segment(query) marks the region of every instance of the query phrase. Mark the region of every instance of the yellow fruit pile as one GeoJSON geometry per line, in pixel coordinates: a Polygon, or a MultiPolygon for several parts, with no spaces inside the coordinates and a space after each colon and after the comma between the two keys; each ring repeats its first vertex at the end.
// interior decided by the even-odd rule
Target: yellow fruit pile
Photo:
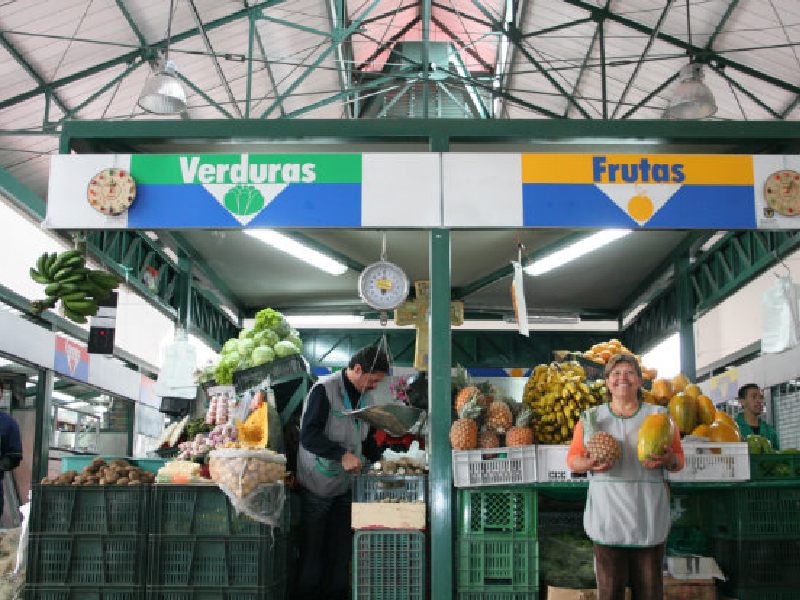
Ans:
{"type": "Polygon", "coordinates": [[[642,361],[639,355],[634,354],[617,339],[612,339],[607,342],[593,345],[588,351],[579,354],[584,358],[600,364],[606,364],[613,355],[623,353],[633,355],[639,363],[642,373],[644,379],[655,379],[657,376],[657,368],[649,369],[642,365],[642,361]]]}
{"type": "Polygon", "coordinates": [[[604,403],[606,389],[603,381],[587,383],[583,367],[575,361],[560,363],[543,364],[535,367],[525,387],[523,394],[523,403],[531,407],[534,412],[532,426],[536,443],[551,444],[570,443],[575,426],[579,419],[581,410],[604,403]]]}

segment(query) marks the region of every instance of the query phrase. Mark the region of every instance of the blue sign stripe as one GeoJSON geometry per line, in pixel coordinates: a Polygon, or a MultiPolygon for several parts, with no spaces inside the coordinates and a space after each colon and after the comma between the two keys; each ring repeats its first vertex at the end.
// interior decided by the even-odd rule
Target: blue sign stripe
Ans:
{"type": "Polygon", "coordinates": [[[636,227],[637,223],[598,188],[592,184],[536,184],[522,184],[523,226],[556,227],[636,227]]]}
{"type": "Polygon", "coordinates": [[[754,188],[752,186],[726,185],[707,186],[699,185],[683,185],[669,200],[646,224],[644,227],[655,228],[747,229],[756,227],[754,188]]]}
{"type": "Polygon", "coordinates": [[[137,188],[136,200],[128,211],[128,227],[133,229],[137,228],[190,227],[240,227],[239,223],[206,189],[199,185],[171,184],[139,184],[137,188]]]}
{"type": "Polygon", "coordinates": [[[290,184],[280,193],[250,222],[249,226],[346,226],[357,227],[361,226],[361,183],[315,183],[313,184],[290,184]]]}

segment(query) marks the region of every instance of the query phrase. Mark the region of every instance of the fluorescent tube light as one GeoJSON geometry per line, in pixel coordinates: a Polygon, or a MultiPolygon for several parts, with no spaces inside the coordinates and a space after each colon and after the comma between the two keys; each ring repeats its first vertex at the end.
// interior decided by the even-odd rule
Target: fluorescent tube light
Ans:
{"type": "Polygon", "coordinates": [[[527,274],[535,276],[543,274],[557,267],[561,266],[590,252],[623,237],[631,232],[631,230],[612,229],[599,232],[585,238],[567,247],[542,258],[525,267],[524,270],[527,274]]]}
{"type": "Polygon", "coordinates": [[[77,402],[73,402],[67,405],[66,408],[81,408],[89,406],[88,402],[83,401],[79,401],[77,402]]]}
{"type": "MultiPolygon", "coordinates": [[[[579,316],[575,314],[565,314],[563,315],[529,315],[527,319],[529,324],[536,324],[571,325],[579,324],[581,320],[579,316]]],[[[503,317],[504,322],[511,324],[515,324],[517,323],[515,315],[507,315],[503,317]]]]}
{"type": "Polygon", "coordinates": [[[322,326],[345,325],[351,325],[361,323],[365,320],[363,315],[346,314],[328,314],[326,315],[285,315],[286,319],[292,327],[299,328],[307,326],[322,326]]]}
{"type": "Polygon", "coordinates": [[[291,238],[287,236],[272,230],[252,229],[245,229],[244,233],[308,263],[309,264],[333,275],[341,275],[345,273],[348,267],[344,264],[315,250],[303,245],[291,238]]]}

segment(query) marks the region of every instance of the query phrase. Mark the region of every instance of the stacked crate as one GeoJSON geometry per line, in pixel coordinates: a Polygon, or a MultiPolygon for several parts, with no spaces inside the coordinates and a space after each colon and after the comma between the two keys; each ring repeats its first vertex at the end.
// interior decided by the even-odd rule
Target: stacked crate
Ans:
{"type": "Polygon", "coordinates": [[[538,569],[537,495],[534,489],[504,487],[459,489],[459,525],[455,551],[455,577],[458,600],[534,600],[538,598],[538,569]]]}
{"type": "Polygon", "coordinates": [[[410,514],[411,519],[421,527],[425,526],[425,508],[427,504],[427,475],[377,475],[359,474],[352,477],[352,491],[354,526],[352,577],[353,577],[353,600],[425,600],[427,593],[427,542],[425,532],[421,529],[396,528],[409,519],[409,513],[405,509],[413,508],[415,513],[421,512],[422,518],[417,514],[410,514]],[[358,529],[358,523],[369,523],[370,529],[358,529]]]}
{"type": "Polygon", "coordinates": [[[149,568],[146,600],[282,600],[285,594],[286,578],[286,527],[279,529],[257,522],[242,514],[237,515],[224,493],[215,486],[195,485],[165,485],[153,487],[149,542],[149,568]]]}
{"type": "Polygon", "coordinates": [[[150,486],[81,486],[33,485],[25,595],[26,600],[144,600],[143,584],[147,568],[147,516],[150,486]]]}
{"type": "Polygon", "coordinates": [[[781,600],[798,597],[797,591],[800,586],[800,571],[797,567],[800,546],[800,488],[792,487],[750,487],[735,488],[721,492],[712,512],[713,551],[718,564],[728,578],[723,587],[727,595],[742,600],[781,600]]]}

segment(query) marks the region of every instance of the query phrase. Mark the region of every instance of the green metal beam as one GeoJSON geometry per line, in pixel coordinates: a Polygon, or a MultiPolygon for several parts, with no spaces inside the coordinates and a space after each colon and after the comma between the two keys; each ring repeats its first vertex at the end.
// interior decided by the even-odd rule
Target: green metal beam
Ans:
{"type": "MultiPolygon", "coordinates": [[[[452,298],[455,300],[462,300],[468,296],[479,291],[492,284],[513,274],[513,268],[510,262],[504,266],[463,286],[457,287],[452,290],[452,298]]],[[[567,235],[553,243],[537,250],[527,255],[523,259],[523,265],[527,265],[537,260],[573,244],[589,236],[592,232],[580,232],[567,235]]]]}
{"type": "Polygon", "coordinates": [[[592,119],[588,113],[563,87],[536,59],[524,46],[525,41],[520,31],[513,22],[507,27],[498,21],[491,12],[478,0],[471,0],[474,5],[491,21],[494,28],[500,31],[509,38],[509,39],[525,57],[548,81],[555,88],[587,119],[592,119]]]}
{"type": "Polygon", "coordinates": [[[256,31],[256,23],[253,15],[248,15],[248,46],[247,61],[246,84],[245,113],[245,119],[250,119],[250,110],[252,98],[252,82],[253,68],[254,46],[256,31]]]}
{"type": "MultiPolygon", "coordinates": [[[[1,31],[0,34],[0,44],[23,69],[36,83],[38,87],[47,88],[52,89],[52,84],[47,84],[43,78],[36,70],[22,55],[17,49],[6,37],[1,31]]],[[[61,98],[52,90],[52,98],[63,112],[67,114],[70,110],[61,98]]]]}
{"type": "MultiPolygon", "coordinates": [[[[49,92],[87,77],[104,71],[117,65],[129,63],[139,57],[146,57],[148,52],[166,47],[167,39],[149,45],[148,50],[138,49],[131,51],[99,64],[48,83],[41,83],[37,87],[7,99],[0,102],[0,110],[45,93],[49,92]]],[[[266,8],[284,3],[287,0],[267,0],[206,23],[204,27],[205,31],[210,31],[246,17],[253,12],[261,11],[266,8]]],[[[196,27],[170,37],[170,44],[176,44],[180,42],[197,36],[201,31],[196,27]]],[[[64,108],[65,112],[69,109],[64,108]]]]}
{"type": "Polygon", "coordinates": [[[608,104],[607,91],[606,70],[605,49],[604,20],[600,20],[598,23],[597,30],[599,43],[600,53],[601,79],[601,94],[602,116],[604,120],[608,119],[608,104]]]}
{"type": "Polygon", "coordinates": [[[714,44],[718,36],[720,35],[733,12],[739,3],[739,0],[730,0],[725,12],[723,15],[709,38],[705,47],[706,50],[712,50],[714,44]]]}
{"type": "Polygon", "coordinates": [[[407,4],[386,12],[385,12],[363,20],[361,25],[367,25],[370,23],[378,21],[384,19],[388,17],[393,17],[400,13],[408,10],[417,8],[417,4],[407,4]]]}
{"type": "Polygon", "coordinates": [[[443,11],[456,15],[459,19],[473,22],[482,26],[487,29],[491,29],[493,24],[489,21],[483,20],[474,16],[459,10],[453,7],[452,0],[448,0],[452,4],[448,5],[440,2],[434,1],[430,2],[432,6],[443,11]]]}
{"type": "Polygon", "coordinates": [[[489,72],[493,72],[495,68],[483,59],[478,52],[459,37],[442,21],[435,17],[431,17],[431,21],[449,37],[460,49],[464,51],[489,72]]]}
{"type": "Polygon", "coordinates": [[[0,166],[0,193],[12,202],[16,206],[38,222],[42,221],[46,214],[46,203],[35,193],[26,186],[20,182],[4,168],[0,166]]]}
{"type": "Polygon", "coordinates": [[[588,23],[594,20],[590,17],[587,18],[579,19],[559,24],[554,26],[531,32],[522,35],[522,38],[526,39],[530,37],[535,37],[549,34],[565,29],[588,23]]]}
{"type": "Polygon", "coordinates": [[[632,115],[640,108],[646,105],[652,98],[656,96],[678,78],[679,74],[680,73],[676,72],[651,92],[648,95],[622,115],[621,119],[624,120],[628,118],[632,115]]]}
{"type": "MultiPolygon", "coordinates": [[[[271,65],[267,55],[260,32],[257,26],[255,28],[256,38],[262,58],[264,66],[267,72],[273,92],[278,95],[277,85],[271,65]]],[[[279,109],[282,119],[286,115],[283,103],[279,104],[279,109]]]]}
{"type": "Polygon", "coordinates": [[[211,106],[212,106],[218,110],[229,119],[233,119],[234,118],[232,114],[215,100],[210,97],[207,93],[182,74],[179,71],[177,74],[178,78],[200,96],[211,106]]]}
{"type": "Polygon", "coordinates": [[[288,86],[263,113],[260,119],[265,119],[274,109],[278,105],[296,89],[330,53],[334,51],[340,42],[348,38],[360,25],[362,20],[379,4],[381,0],[373,0],[352,23],[345,29],[333,32],[331,45],[318,56],[311,65],[288,86]]]}
{"type": "MultiPolygon", "coordinates": [[[[338,28],[341,28],[345,21],[344,16],[344,8],[342,3],[335,0],[325,0],[325,5],[328,15],[328,20],[330,27],[330,31],[327,35],[332,35],[332,32],[338,28]]],[[[337,76],[339,83],[340,91],[347,91],[350,83],[349,74],[349,67],[344,58],[343,42],[336,47],[337,76]]],[[[353,115],[350,103],[345,103],[344,115],[349,116],[353,115]]]]}
{"type": "Polygon", "coordinates": [[[143,48],[147,46],[147,42],[135,21],[130,14],[122,0],[115,0],[116,5],[120,11],[138,40],[140,45],[143,48]]]}
{"type": "Polygon", "coordinates": [[[37,383],[35,423],[34,451],[32,465],[32,479],[37,482],[48,476],[50,438],[52,427],[51,419],[53,371],[48,369],[40,369],[38,372],[37,383]]]}
{"type": "MultiPolygon", "coordinates": [[[[573,101],[577,98],[580,85],[584,76],[588,69],[588,64],[593,52],[594,46],[599,36],[599,21],[597,27],[596,27],[585,53],[575,81],[572,87],[572,92],[570,93],[570,97],[573,101]]],[[[569,114],[573,102],[567,102],[567,105],[564,110],[563,117],[567,118],[569,114]]],[[[592,18],[588,20],[595,21],[596,19],[592,17],[592,18]]]]}
{"type": "Polygon", "coordinates": [[[377,40],[373,40],[378,46],[367,59],[356,66],[355,70],[360,72],[371,65],[384,51],[393,51],[393,43],[401,38],[420,22],[420,18],[416,16],[390,37],[387,42],[377,40]]]}
{"type": "MultiPolygon", "coordinates": [[[[760,144],[786,144],[787,153],[797,152],[800,147],[800,121],[735,121],[731,122],[709,121],[666,122],[661,120],[589,121],[564,119],[554,120],[530,119],[498,120],[453,119],[363,120],[351,122],[338,119],[310,120],[245,120],[195,120],[191,124],[192,138],[210,140],[235,138],[243,140],[302,140],[310,144],[317,140],[324,141],[426,140],[443,137],[452,140],[478,142],[499,139],[537,141],[595,140],[598,147],[621,140],[638,140],[664,144],[701,145],[706,153],[709,145],[719,144],[745,147],[760,144]]],[[[187,139],[187,124],[173,120],[137,120],[119,122],[97,121],[68,121],[63,125],[60,146],[62,153],[85,148],[85,142],[90,141],[93,151],[102,152],[105,144],[115,144],[122,139],[134,151],[137,143],[187,139]]]]}
{"type": "Polygon", "coordinates": [[[78,112],[101,96],[107,91],[120,82],[132,72],[142,65],[144,61],[143,59],[135,59],[122,73],[111,79],[78,105],[67,112],[59,119],[59,123],[73,118],[78,112]]]}
{"type": "Polygon", "coordinates": [[[731,85],[747,96],[751,100],[767,112],[776,119],[783,119],[782,115],[765,103],[753,93],[748,90],[738,82],[727,75],[724,70],[711,63],[711,69],[731,85]]]}
{"type": "Polygon", "coordinates": [[[696,352],[694,334],[695,311],[692,301],[692,292],[689,274],[690,264],[690,258],[688,253],[675,260],[675,285],[678,304],[678,312],[677,317],[680,335],[680,373],[685,374],[691,381],[696,381],[696,352]]]}
{"type": "MultiPolygon", "coordinates": [[[[716,61],[721,67],[733,69],[754,78],[795,94],[800,94],[800,87],[728,58],[724,55],[719,54],[701,47],[691,46],[684,40],[662,32],[657,32],[657,38],[688,52],[703,62],[716,61]]],[[[569,4],[583,9],[593,14],[613,21],[639,32],[650,35],[654,29],[621,15],[593,5],[583,0],[563,0],[569,4]]]]}
{"type": "Polygon", "coordinates": [[[422,38],[422,86],[423,118],[429,118],[429,108],[430,64],[429,55],[431,12],[431,0],[421,0],[421,4],[422,38]]]}
{"type": "Polygon", "coordinates": [[[653,31],[650,35],[644,49],[643,49],[631,75],[630,75],[624,89],[620,95],[611,117],[614,120],[621,106],[623,106],[629,92],[644,63],[644,59],[649,52],[666,18],[667,14],[672,7],[675,0],[667,0],[667,1],[654,27],[653,31]]]}

